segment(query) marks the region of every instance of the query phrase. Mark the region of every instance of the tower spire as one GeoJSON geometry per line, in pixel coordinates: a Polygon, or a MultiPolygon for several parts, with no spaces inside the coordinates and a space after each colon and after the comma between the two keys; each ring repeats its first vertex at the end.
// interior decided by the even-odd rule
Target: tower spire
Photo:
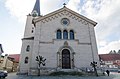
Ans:
{"type": "Polygon", "coordinates": [[[37,13],[38,16],[40,16],[40,0],[36,0],[36,2],[32,11],[32,15],[33,14],[37,13]]]}

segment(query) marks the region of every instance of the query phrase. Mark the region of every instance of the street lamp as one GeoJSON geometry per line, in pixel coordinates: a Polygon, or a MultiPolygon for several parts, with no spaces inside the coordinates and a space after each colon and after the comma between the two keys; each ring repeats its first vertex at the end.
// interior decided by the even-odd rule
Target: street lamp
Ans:
{"type": "Polygon", "coordinates": [[[98,76],[97,69],[96,71],[97,62],[93,61],[93,63],[92,61],[90,65],[94,68],[94,72],[96,76],[98,76]]]}

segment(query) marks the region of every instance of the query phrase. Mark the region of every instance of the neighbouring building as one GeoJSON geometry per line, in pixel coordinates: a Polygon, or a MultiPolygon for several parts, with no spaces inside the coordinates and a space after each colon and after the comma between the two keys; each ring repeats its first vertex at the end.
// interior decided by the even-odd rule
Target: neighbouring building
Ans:
{"type": "Polygon", "coordinates": [[[4,57],[4,56],[1,55],[4,51],[3,52],[2,44],[0,44],[0,65],[0,69],[2,69],[2,65],[4,57]]]}
{"type": "Polygon", "coordinates": [[[7,54],[4,56],[2,56],[1,63],[1,69],[7,70],[9,72],[17,71],[18,67],[20,54],[13,54],[7,55],[7,54]]]}
{"type": "Polygon", "coordinates": [[[19,69],[19,73],[26,73],[29,75],[37,75],[38,73],[38,64],[36,60],[36,57],[39,55],[44,57],[45,59],[46,57],[45,66],[43,66],[41,65],[40,69],[42,70],[41,73],[43,72],[46,74],[48,74],[53,71],[78,71],[84,68],[89,68],[90,66],[91,68],[90,63],[94,61],[98,63],[98,67],[100,66],[99,63],[99,59],[98,54],[96,41],[94,29],[97,23],[91,20],[84,16],[80,15],[80,14],[75,12],[68,8],[64,5],[64,7],[48,14],[43,16],[40,13],[40,6],[39,0],[36,0],[36,2],[33,10],[31,14],[27,15],[27,19],[25,29],[24,36],[22,40],[22,44],[20,58],[19,69]]]}
{"type": "Polygon", "coordinates": [[[0,58],[0,70],[2,70],[3,69],[2,64],[3,64],[4,56],[1,55],[0,58]]]}
{"type": "Polygon", "coordinates": [[[101,54],[99,55],[100,63],[100,64],[103,69],[107,69],[114,70],[116,69],[117,71],[120,67],[120,54],[101,54]]]}
{"type": "Polygon", "coordinates": [[[0,55],[4,52],[2,46],[2,44],[0,44],[0,55]]]}

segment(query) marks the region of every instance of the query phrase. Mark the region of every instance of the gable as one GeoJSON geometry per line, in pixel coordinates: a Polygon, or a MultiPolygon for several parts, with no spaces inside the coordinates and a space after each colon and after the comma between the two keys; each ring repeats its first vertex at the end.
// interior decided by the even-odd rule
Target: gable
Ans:
{"type": "Polygon", "coordinates": [[[39,17],[35,19],[34,18],[34,23],[36,23],[40,21],[43,23],[50,21],[56,18],[60,17],[64,15],[65,16],[67,16],[78,21],[78,22],[82,22],[81,23],[86,25],[90,23],[91,24],[95,26],[96,26],[97,23],[89,19],[88,18],[81,15],[71,10],[66,7],[64,7],[60,9],[48,14],[44,16],[39,17]]]}

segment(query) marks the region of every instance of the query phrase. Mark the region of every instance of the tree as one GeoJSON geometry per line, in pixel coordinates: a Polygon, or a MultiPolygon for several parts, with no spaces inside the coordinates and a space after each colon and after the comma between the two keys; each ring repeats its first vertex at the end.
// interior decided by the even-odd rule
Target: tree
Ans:
{"type": "Polygon", "coordinates": [[[117,54],[118,53],[114,50],[113,49],[113,54],[117,54]]]}
{"type": "Polygon", "coordinates": [[[118,53],[114,50],[112,50],[108,53],[111,54],[116,54],[118,53]]]}
{"type": "Polygon", "coordinates": [[[109,53],[109,54],[113,54],[113,53],[112,49],[109,53]]]}
{"type": "Polygon", "coordinates": [[[40,56],[36,56],[36,60],[38,64],[38,76],[40,76],[40,71],[41,63],[44,67],[45,65],[45,63],[46,59],[42,56],[38,55],[40,56]]]}
{"type": "Polygon", "coordinates": [[[97,69],[96,71],[97,62],[93,61],[93,63],[92,61],[90,65],[94,68],[94,72],[96,76],[98,76],[97,69]]]}
{"type": "Polygon", "coordinates": [[[120,54],[120,48],[117,53],[120,54]]]}

